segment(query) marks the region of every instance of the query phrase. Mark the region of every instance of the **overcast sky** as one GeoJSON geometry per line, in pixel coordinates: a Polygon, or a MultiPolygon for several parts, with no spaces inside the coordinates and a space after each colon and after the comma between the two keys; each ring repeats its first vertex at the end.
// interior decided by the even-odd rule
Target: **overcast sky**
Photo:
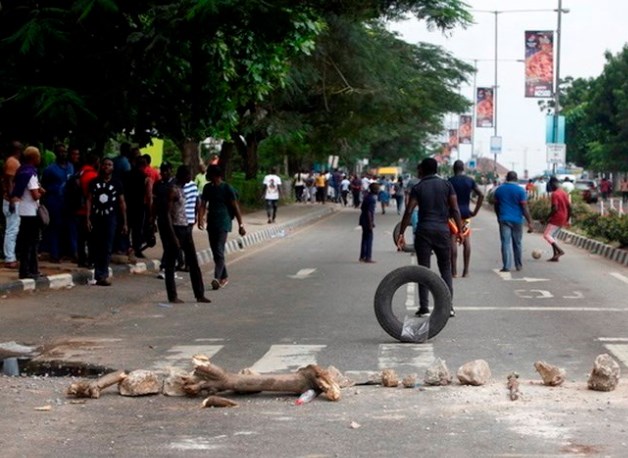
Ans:
{"type": "MultiPolygon", "coordinates": [[[[476,23],[467,29],[457,29],[446,34],[436,31],[428,31],[424,23],[412,20],[391,24],[390,29],[399,33],[403,39],[411,43],[426,42],[441,45],[457,57],[463,59],[478,60],[477,87],[494,85],[495,14],[478,12],[478,10],[500,11],[517,10],[548,10],[536,12],[504,12],[498,14],[498,54],[497,133],[502,137],[503,151],[497,160],[508,168],[516,170],[522,177],[526,167],[531,175],[538,174],[547,168],[545,141],[545,116],[538,108],[537,99],[524,98],[524,64],[516,61],[524,57],[524,30],[556,30],[558,0],[467,0],[476,23]]],[[[604,54],[607,50],[616,55],[628,41],[628,0],[563,0],[562,8],[570,11],[562,14],[560,63],[560,77],[595,77],[601,74],[605,63],[604,54]]],[[[491,157],[489,141],[494,131],[490,128],[476,129],[475,150],[480,156],[491,157]]],[[[470,146],[462,145],[459,154],[462,160],[470,159],[470,146]]],[[[461,87],[461,93],[472,100],[472,80],[469,85],[461,87]]],[[[457,121],[452,117],[445,122],[457,128],[457,121]]]]}

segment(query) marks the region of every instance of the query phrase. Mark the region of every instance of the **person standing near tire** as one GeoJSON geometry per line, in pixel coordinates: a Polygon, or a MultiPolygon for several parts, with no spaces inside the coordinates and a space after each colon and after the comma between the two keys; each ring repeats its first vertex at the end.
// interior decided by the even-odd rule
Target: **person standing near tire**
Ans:
{"type": "Polygon", "coordinates": [[[533,231],[532,221],[527,204],[527,196],[525,190],[518,185],[516,172],[510,170],[506,176],[506,182],[497,187],[494,194],[495,201],[494,206],[499,225],[501,245],[501,252],[503,265],[500,272],[510,272],[514,257],[514,266],[517,271],[522,270],[522,222],[525,217],[528,225],[528,233],[533,231]]]}
{"type": "Polygon", "coordinates": [[[371,183],[369,186],[369,191],[364,197],[361,204],[361,212],[359,220],[359,223],[362,228],[361,248],[359,261],[366,263],[376,263],[372,258],[373,230],[375,226],[374,221],[374,217],[377,201],[377,196],[379,192],[379,183],[371,183]]]}
{"type": "MultiPolygon", "coordinates": [[[[476,216],[480,209],[484,198],[484,195],[477,184],[474,179],[464,174],[464,163],[460,160],[456,160],[453,166],[454,176],[448,180],[453,186],[456,193],[458,204],[463,222],[464,230],[462,234],[463,256],[463,277],[467,277],[469,273],[471,251],[470,234],[470,218],[476,216]],[[472,212],[470,206],[472,192],[477,195],[477,199],[474,210],[472,212]]],[[[455,233],[452,237],[452,273],[453,277],[457,277],[457,259],[458,245],[455,233]]]]}
{"type": "Polygon", "coordinates": [[[215,265],[212,289],[216,290],[227,285],[228,281],[228,275],[225,263],[225,246],[228,234],[232,229],[232,222],[233,218],[237,219],[239,236],[246,235],[238,202],[236,192],[230,185],[223,181],[221,168],[215,164],[208,167],[207,176],[208,182],[202,190],[198,221],[198,228],[203,230],[205,220],[211,250],[215,265]]]}
{"type": "Polygon", "coordinates": [[[562,227],[568,225],[571,214],[571,206],[569,201],[569,197],[565,190],[560,185],[559,180],[555,177],[551,177],[549,181],[549,187],[551,194],[551,209],[544,232],[543,237],[551,246],[553,250],[553,256],[547,261],[552,262],[558,262],[560,257],[564,255],[564,251],[558,246],[554,237],[557,231],[562,227]]]}
{"type": "MultiPolygon", "coordinates": [[[[453,299],[453,286],[451,266],[451,234],[448,221],[451,216],[454,220],[458,231],[458,239],[462,231],[462,223],[455,190],[450,182],[441,178],[437,174],[437,161],[432,158],[426,158],[418,165],[418,173],[420,180],[411,190],[409,199],[401,222],[397,245],[402,251],[405,245],[404,233],[410,222],[414,208],[418,206],[418,222],[415,237],[415,247],[418,265],[430,268],[430,260],[432,250],[436,256],[440,275],[447,285],[453,299]]],[[[421,317],[429,315],[429,289],[419,283],[419,293],[420,305],[416,315],[421,317]]],[[[449,316],[455,316],[453,306],[449,316]]]]}

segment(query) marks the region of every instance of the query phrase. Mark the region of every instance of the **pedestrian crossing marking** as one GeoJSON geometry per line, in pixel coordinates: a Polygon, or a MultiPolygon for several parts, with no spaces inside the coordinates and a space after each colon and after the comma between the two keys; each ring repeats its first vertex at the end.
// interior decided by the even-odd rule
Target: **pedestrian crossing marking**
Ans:
{"type": "Polygon", "coordinates": [[[388,368],[409,367],[415,370],[418,368],[426,368],[430,366],[435,359],[433,345],[431,344],[413,345],[401,344],[379,344],[378,367],[380,370],[388,368]]]}
{"type": "Polygon", "coordinates": [[[316,356],[320,351],[327,347],[326,345],[272,345],[265,355],[250,368],[259,373],[294,371],[298,368],[317,363],[316,356]]]}
{"type": "Polygon", "coordinates": [[[619,280],[627,284],[628,284],[628,277],[625,276],[617,272],[611,272],[610,275],[619,280]]]}
{"type": "Polygon", "coordinates": [[[624,364],[624,366],[628,367],[628,344],[614,344],[604,343],[604,347],[608,350],[624,364]]]}
{"type": "Polygon", "coordinates": [[[178,345],[170,348],[162,360],[154,365],[154,369],[159,369],[166,370],[170,368],[185,369],[191,369],[192,357],[197,354],[201,354],[205,355],[210,359],[222,349],[224,345],[178,345]]]}

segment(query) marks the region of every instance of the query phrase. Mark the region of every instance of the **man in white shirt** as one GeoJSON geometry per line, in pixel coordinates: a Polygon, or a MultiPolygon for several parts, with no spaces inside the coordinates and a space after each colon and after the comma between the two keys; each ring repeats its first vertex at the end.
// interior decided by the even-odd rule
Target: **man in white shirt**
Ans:
{"type": "Polygon", "coordinates": [[[277,204],[281,194],[281,178],[276,173],[276,169],[272,167],[271,173],[265,176],[263,180],[264,190],[264,196],[266,203],[266,208],[269,224],[275,221],[277,210],[277,204]]]}

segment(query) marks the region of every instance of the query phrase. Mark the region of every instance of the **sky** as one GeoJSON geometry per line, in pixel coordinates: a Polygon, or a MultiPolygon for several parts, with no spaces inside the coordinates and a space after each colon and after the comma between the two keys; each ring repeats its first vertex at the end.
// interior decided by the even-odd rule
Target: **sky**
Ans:
{"type": "MultiPolygon", "coordinates": [[[[466,29],[458,28],[449,32],[429,31],[424,23],[414,19],[390,24],[389,29],[398,33],[402,39],[410,43],[425,42],[440,45],[458,58],[467,60],[472,66],[477,59],[476,87],[493,87],[495,78],[495,14],[480,12],[480,10],[497,11],[498,27],[497,135],[502,137],[502,152],[497,158],[499,163],[523,176],[526,169],[531,177],[548,169],[545,141],[545,114],[539,110],[538,99],[524,98],[524,64],[516,61],[524,58],[524,31],[529,30],[556,30],[558,17],[558,0],[466,0],[474,17],[474,24],[466,29]],[[546,10],[533,12],[505,12],[510,10],[546,10]]],[[[628,0],[562,0],[562,9],[570,12],[562,14],[560,60],[560,77],[586,78],[600,76],[605,64],[604,52],[609,51],[613,54],[619,53],[628,41],[628,0]]],[[[494,128],[477,128],[474,141],[474,151],[480,157],[494,157],[490,150],[490,138],[494,133],[494,128]]],[[[471,158],[471,145],[462,145],[454,158],[466,161],[471,158]]],[[[473,82],[471,77],[470,84],[460,87],[460,93],[472,100],[473,82]]],[[[445,128],[457,128],[457,115],[445,118],[445,128]]]]}

